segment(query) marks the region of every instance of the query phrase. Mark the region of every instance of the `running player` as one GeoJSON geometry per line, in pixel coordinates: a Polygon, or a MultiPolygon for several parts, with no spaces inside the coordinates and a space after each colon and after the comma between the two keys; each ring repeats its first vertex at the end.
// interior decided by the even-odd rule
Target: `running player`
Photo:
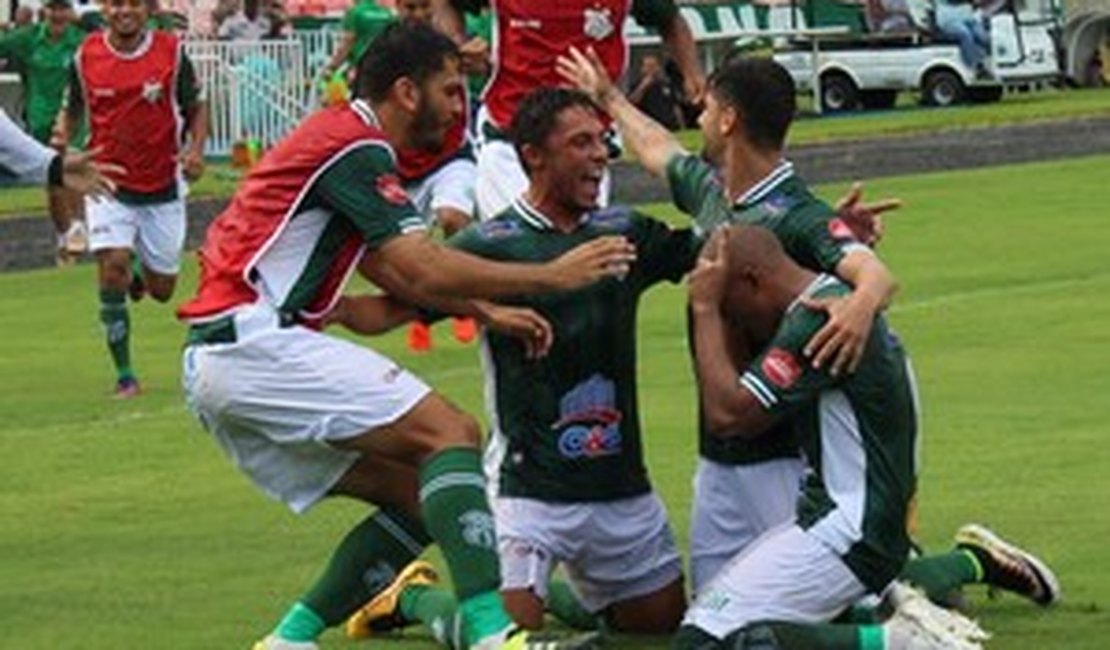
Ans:
{"type": "MultiPolygon", "coordinates": [[[[317,112],[263,158],[244,181],[228,209],[212,225],[200,254],[202,272],[197,296],[178,311],[191,328],[182,371],[189,406],[233,460],[263,491],[301,513],[326,496],[344,495],[382,506],[344,538],[318,581],[256,648],[263,650],[310,650],[323,630],[344,620],[434,540],[450,566],[472,648],[530,648],[527,635],[517,633],[501,603],[494,531],[481,470],[478,424],[410,373],[375,352],[317,332],[354,269],[392,293],[418,304],[451,306],[450,296],[494,296],[577,289],[608,275],[627,273],[633,248],[620,237],[599,238],[544,265],[496,264],[438,246],[426,236],[425,222],[408,199],[396,174],[394,146],[437,148],[464,107],[458,57],[453,42],[429,27],[402,23],[388,27],[361,60],[355,102],[317,112]]],[[[515,319],[514,331],[542,335],[545,322],[528,312],[515,319]]]]}
{"type": "Polygon", "coordinates": [[[96,254],[99,276],[100,314],[117,377],[115,396],[129,398],[141,392],[130,358],[130,321],[126,302],[129,286],[135,299],[148,292],[159,303],[170,300],[175,287],[185,235],[186,213],[184,178],[194,182],[204,173],[203,151],[207,135],[207,110],[192,66],[176,35],[147,27],[149,8],[148,0],[108,0],[102,4],[109,29],[89,35],[78,51],[61,136],[65,142],[87,113],[91,148],[101,151],[99,159],[126,168],[114,199],[85,201],[92,251],[96,254]],[[183,119],[189,135],[183,143],[183,119]],[[132,251],[137,252],[137,266],[132,264],[132,251]]]}

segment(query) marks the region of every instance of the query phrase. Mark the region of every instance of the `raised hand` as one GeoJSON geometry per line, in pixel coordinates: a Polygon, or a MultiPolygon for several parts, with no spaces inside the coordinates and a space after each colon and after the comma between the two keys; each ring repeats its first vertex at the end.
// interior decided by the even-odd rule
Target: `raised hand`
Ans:
{"type": "Polygon", "coordinates": [[[555,275],[557,286],[564,290],[576,289],[593,283],[605,277],[614,277],[623,278],[629,271],[636,258],[635,246],[624,237],[615,235],[596,238],[578,246],[547,264],[549,268],[555,275]]]}
{"type": "Polygon", "coordinates": [[[568,83],[590,96],[595,102],[602,104],[608,96],[617,91],[602,62],[594,50],[590,47],[585,54],[572,45],[566,55],[559,56],[556,62],[557,71],[568,83]]]}
{"type": "Polygon", "coordinates": [[[696,311],[711,309],[719,309],[723,296],[728,273],[728,261],[725,253],[728,239],[728,229],[719,229],[711,236],[688,279],[688,290],[691,306],[696,311]]]}
{"type": "Polygon", "coordinates": [[[90,151],[65,153],[62,162],[62,181],[64,186],[75,191],[95,197],[107,196],[113,194],[116,190],[116,183],[110,176],[120,177],[126,174],[126,170],[119,165],[95,162],[94,157],[100,153],[100,149],[90,151]]]}
{"type": "Polygon", "coordinates": [[[881,240],[884,233],[883,213],[901,208],[903,204],[902,200],[897,198],[885,199],[869,204],[862,204],[863,190],[863,183],[855,182],[847,194],[840,199],[836,205],[837,217],[847,225],[861,242],[868,246],[875,247],[881,240]]]}

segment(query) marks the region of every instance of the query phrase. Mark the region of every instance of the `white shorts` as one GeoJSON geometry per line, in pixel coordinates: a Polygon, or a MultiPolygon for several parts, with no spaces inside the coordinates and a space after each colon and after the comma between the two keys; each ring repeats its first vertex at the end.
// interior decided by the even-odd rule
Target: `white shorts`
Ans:
{"type": "Polygon", "coordinates": [[[569,580],[585,609],[596,613],[616,603],[653,593],[682,578],[681,561],[663,504],[655,493],[611,502],[587,503],[548,503],[530,499],[498,497],[493,504],[497,530],[502,576],[502,590],[531,589],[541,600],[546,598],[548,580],[556,564],[563,563],[569,580]]]}
{"type": "Polygon", "coordinates": [[[867,589],[832,550],[794,524],[788,524],[768,532],[722,569],[695,598],[684,618],[683,625],[692,625],[718,639],[750,624],[763,621],[776,621],[808,624],[829,622],[866,593],[867,589]]]}
{"type": "Polygon", "coordinates": [[[446,164],[419,182],[410,184],[405,187],[413,203],[425,218],[429,226],[434,224],[437,210],[448,208],[456,210],[472,217],[475,212],[475,185],[477,177],[477,166],[474,160],[467,158],[458,158],[446,164]]]}
{"type": "MultiPolygon", "coordinates": [[[[479,219],[483,221],[489,220],[509,208],[512,202],[528,189],[529,181],[513,145],[509,140],[486,138],[482,136],[483,130],[482,125],[489,120],[486,108],[481,107],[478,117],[478,131],[476,199],[479,219]]],[[[607,168],[602,180],[598,200],[599,206],[608,206],[611,184],[611,176],[607,168]]]]}
{"type": "Polygon", "coordinates": [[[124,204],[112,198],[86,199],[85,204],[89,238],[89,249],[94,252],[105,249],[122,248],[136,251],[145,267],[160,274],[173,275],[178,274],[186,233],[186,200],[180,195],[179,198],[168,202],[145,205],[134,205],[124,204]]]}
{"type": "Polygon", "coordinates": [[[801,459],[778,459],[746,465],[726,465],[699,457],[694,483],[694,495],[690,533],[690,562],[694,593],[698,593],[717,573],[722,567],[767,531],[793,521],[806,465],[801,459]]]}
{"type": "Polygon", "coordinates": [[[188,406],[207,430],[213,434],[232,462],[268,495],[285,503],[299,514],[321,499],[360,457],[358,452],[334,448],[330,443],[349,439],[398,420],[431,392],[425,383],[387,358],[367,348],[299,326],[279,328],[277,315],[269,306],[258,305],[241,308],[235,315],[236,342],[187,345],[184,354],[183,383],[188,406]]]}

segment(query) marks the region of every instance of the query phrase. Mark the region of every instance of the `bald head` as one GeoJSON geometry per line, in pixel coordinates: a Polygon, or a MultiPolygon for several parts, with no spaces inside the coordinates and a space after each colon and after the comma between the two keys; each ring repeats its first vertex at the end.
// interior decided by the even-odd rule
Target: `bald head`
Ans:
{"type": "Polygon", "coordinates": [[[772,274],[785,265],[793,265],[793,261],[787,256],[778,238],[769,230],[760,226],[737,224],[728,228],[728,237],[725,251],[732,273],[742,272],[755,273],[762,275],[772,274]]]}

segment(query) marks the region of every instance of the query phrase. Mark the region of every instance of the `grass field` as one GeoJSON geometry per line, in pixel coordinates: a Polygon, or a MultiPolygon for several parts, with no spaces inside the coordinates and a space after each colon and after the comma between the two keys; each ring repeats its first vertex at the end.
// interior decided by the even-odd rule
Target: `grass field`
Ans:
{"type": "MultiPolygon", "coordinates": [[[[184,411],[177,382],[182,331],[165,307],[143,302],[134,309],[136,363],[147,392],[139,399],[120,403],[107,398],[112,378],[97,323],[92,267],[85,267],[0,276],[2,414],[0,432],[0,647],[30,650],[147,648],[200,650],[248,648],[313,578],[336,541],[365,510],[355,503],[327,503],[299,519],[253,490],[184,411]]],[[[1057,569],[1067,595],[1064,605],[1044,612],[1010,596],[991,602],[980,589],[971,594],[983,623],[997,635],[988,647],[1002,649],[1104,649],[1110,624],[1110,561],[1103,557],[1110,534],[1107,424],[1110,420],[1110,274],[1104,265],[1110,245],[1110,188],[1105,177],[1110,155],[1069,161],[874,181],[871,195],[901,195],[909,205],[892,219],[882,251],[904,286],[889,316],[908,344],[922,384],[926,433],[922,501],[922,539],[929,548],[943,549],[958,524],[981,520],[1042,554],[1057,569]]],[[[691,379],[684,344],[681,287],[664,286],[647,296],[641,315],[641,400],[649,460],[680,537],[685,537],[694,445],[691,379]]],[[[434,354],[411,356],[397,333],[374,343],[473,412],[480,412],[480,374],[473,349],[458,347],[442,329],[434,354]]],[[[415,630],[404,640],[375,641],[374,648],[405,650],[434,647],[415,630]]],[[[610,648],[664,648],[666,642],[619,638],[610,648]]],[[[323,648],[360,648],[330,632],[323,648]]],[[[195,279],[190,265],[179,294],[189,296],[195,279]]],[[[842,187],[827,187],[822,193],[834,198],[842,187]]]]}

